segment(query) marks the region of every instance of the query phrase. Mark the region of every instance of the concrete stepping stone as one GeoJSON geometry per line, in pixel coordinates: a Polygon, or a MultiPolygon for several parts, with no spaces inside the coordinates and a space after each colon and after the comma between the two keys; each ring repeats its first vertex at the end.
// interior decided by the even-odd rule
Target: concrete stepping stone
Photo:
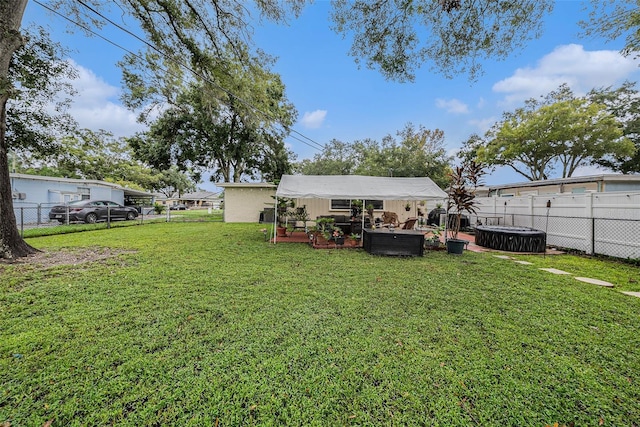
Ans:
{"type": "Polygon", "coordinates": [[[558,269],[552,268],[540,268],[540,270],[546,271],[552,273],[552,274],[563,275],[567,275],[572,274],[558,269]]]}
{"type": "Polygon", "coordinates": [[[640,298],[640,292],[632,292],[626,291],[621,293],[623,293],[623,294],[640,298]]]}
{"type": "Polygon", "coordinates": [[[513,257],[506,255],[492,255],[495,257],[501,259],[513,259],[513,257]]]}
{"type": "Polygon", "coordinates": [[[614,284],[602,280],[584,277],[575,277],[575,279],[583,282],[605,287],[610,287],[610,288],[614,287],[614,284]]]}
{"type": "Polygon", "coordinates": [[[533,265],[533,263],[526,261],[521,260],[517,260],[514,262],[519,264],[526,265],[533,265]]]}

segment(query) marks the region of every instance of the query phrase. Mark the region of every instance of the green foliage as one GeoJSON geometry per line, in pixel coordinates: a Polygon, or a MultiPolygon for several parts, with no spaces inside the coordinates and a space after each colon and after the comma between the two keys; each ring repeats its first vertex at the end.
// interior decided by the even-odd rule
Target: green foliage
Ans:
{"type": "Polygon", "coordinates": [[[141,120],[149,120],[149,114],[160,107],[170,105],[151,124],[149,132],[130,140],[137,157],[160,169],[175,167],[182,171],[190,170],[198,172],[212,171],[212,179],[235,183],[244,178],[280,179],[280,175],[291,172],[290,157],[294,156],[284,145],[284,140],[297,115],[295,108],[286,98],[284,85],[279,76],[268,69],[274,60],[263,54],[252,57],[245,51],[240,61],[233,56],[238,53],[234,51],[217,58],[207,58],[208,68],[202,68],[197,76],[186,75],[177,70],[169,75],[164,70],[172,64],[159,65],[157,56],[151,55],[142,57],[130,55],[122,61],[127,89],[125,100],[127,106],[141,110],[141,120]]]}
{"type": "Polygon", "coordinates": [[[605,105],[608,112],[614,116],[617,121],[621,124],[624,137],[631,141],[635,147],[635,152],[631,156],[617,153],[598,160],[598,164],[623,173],[636,173],[640,172],[640,94],[635,87],[636,83],[626,81],[618,88],[614,89],[611,87],[595,89],[588,94],[588,97],[592,102],[605,105]]]}
{"type": "Polygon", "coordinates": [[[472,214],[476,214],[476,189],[481,183],[482,176],[484,175],[482,164],[472,161],[468,161],[459,166],[455,167],[449,176],[450,182],[447,191],[448,198],[447,203],[447,213],[452,214],[454,219],[448,226],[452,239],[456,239],[460,230],[461,220],[461,216],[465,213],[472,214]]]}
{"type": "Polygon", "coordinates": [[[304,244],[268,244],[258,224],[188,223],[162,223],[31,239],[51,260],[59,252],[70,254],[113,254],[101,260],[54,265],[35,263],[1,264],[0,299],[0,424],[40,426],[53,419],[53,425],[301,425],[444,425],[448,426],[579,425],[638,425],[637,397],[640,392],[638,300],[616,292],[541,271],[539,267],[555,267],[577,275],[612,281],[621,290],[640,291],[637,268],[619,263],[572,256],[516,256],[534,263],[532,267],[474,252],[457,259],[435,251],[422,258],[373,257],[360,250],[315,250],[304,244]]]}
{"type": "Polygon", "coordinates": [[[479,159],[493,165],[506,165],[530,180],[542,180],[550,177],[555,167],[561,166],[561,177],[570,177],[578,167],[595,164],[608,158],[631,156],[635,150],[632,142],[623,137],[621,126],[607,109],[606,105],[592,102],[587,97],[575,97],[567,85],[561,85],[558,90],[550,93],[543,102],[533,99],[527,100],[526,106],[504,114],[503,120],[499,122],[488,132],[486,145],[477,149],[479,159]]]}
{"type": "Polygon", "coordinates": [[[353,37],[350,54],[370,68],[377,69],[388,79],[400,81],[413,81],[416,71],[424,62],[428,62],[432,68],[448,77],[465,72],[473,80],[481,73],[481,61],[485,59],[507,58],[531,39],[539,35],[543,17],[552,10],[554,1],[544,0],[524,0],[513,2],[482,0],[472,2],[453,0],[422,0],[399,2],[373,2],[366,0],[335,0],[332,15],[336,31],[343,36],[353,37]]]}
{"type": "Polygon", "coordinates": [[[333,140],[325,146],[322,152],[315,155],[313,160],[304,160],[297,165],[297,170],[301,173],[307,175],[345,175],[354,174],[358,175],[381,176],[413,177],[428,176],[441,187],[445,187],[448,181],[446,176],[449,169],[449,158],[444,147],[444,132],[438,129],[428,130],[422,126],[416,127],[411,123],[407,123],[404,129],[397,133],[398,139],[388,135],[379,143],[371,139],[349,143],[333,140]]]}
{"type": "Polygon", "coordinates": [[[156,202],[154,205],[154,212],[157,214],[161,214],[165,211],[166,207],[166,206],[156,202]]]}
{"type": "Polygon", "coordinates": [[[592,0],[591,3],[593,7],[588,21],[579,22],[585,31],[586,35],[590,37],[599,36],[609,40],[614,40],[625,36],[625,44],[621,52],[626,56],[638,57],[640,50],[640,12],[637,1],[633,0],[592,0]]]}
{"type": "Polygon", "coordinates": [[[121,138],[116,139],[111,133],[103,130],[95,131],[87,129],[81,129],[70,135],[59,139],[59,149],[56,153],[47,155],[39,155],[35,153],[20,153],[21,172],[26,173],[94,180],[102,180],[141,190],[148,190],[157,188],[162,175],[158,172],[133,158],[133,153],[125,139],[121,138]]]}

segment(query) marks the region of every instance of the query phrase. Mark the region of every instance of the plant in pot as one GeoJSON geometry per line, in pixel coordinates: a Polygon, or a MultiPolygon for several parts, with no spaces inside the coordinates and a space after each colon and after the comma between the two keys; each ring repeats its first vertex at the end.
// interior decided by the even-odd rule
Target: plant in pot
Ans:
{"type": "Polygon", "coordinates": [[[468,161],[457,167],[449,174],[450,178],[450,184],[447,192],[448,196],[447,209],[447,223],[448,237],[446,241],[448,253],[462,254],[464,247],[469,242],[458,238],[463,213],[476,214],[476,190],[484,173],[482,164],[472,161],[468,161]]]}
{"type": "Polygon", "coordinates": [[[278,198],[277,203],[277,220],[278,224],[276,228],[276,232],[278,237],[285,237],[287,232],[287,220],[292,214],[292,210],[295,206],[295,200],[287,198],[278,198]]]}
{"type": "Polygon", "coordinates": [[[407,212],[411,210],[411,204],[408,202],[407,202],[404,207],[407,212]]]}
{"type": "Polygon", "coordinates": [[[329,238],[335,242],[335,243],[339,245],[343,245],[345,240],[344,237],[344,233],[342,229],[334,226],[331,232],[331,237],[329,238]]]}
{"type": "Polygon", "coordinates": [[[362,200],[352,200],[351,203],[351,215],[353,219],[354,219],[360,216],[362,212],[363,204],[362,200]]]}
{"type": "Polygon", "coordinates": [[[311,240],[316,244],[327,244],[332,237],[334,218],[317,218],[315,226],[311,232],[311,240]]]}

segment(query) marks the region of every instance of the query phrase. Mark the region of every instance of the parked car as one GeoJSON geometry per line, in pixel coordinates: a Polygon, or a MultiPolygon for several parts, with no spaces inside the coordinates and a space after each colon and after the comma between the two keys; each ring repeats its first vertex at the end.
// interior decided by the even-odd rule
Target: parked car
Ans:
{"type": "Polygon", "coordinates": [[[108,218],[113,219],[134,220],[138,215],[137,208],[124,206],[112,201],[96,200],[80,200],[71,202],[66,205],[57,205],[52,207],[49,213],[50,220],[56,220],[62,223],[67,222],[67,211],[69,222],[81,221],[87,223],[94,223],[98,221],[106,221],[108,218]]]}
{"type": "Polygon", "coordinates": [[[177,205],[173,205],[168,209],[173,210],[187,210],[187,206],[183,204],[175,204],[177,205]]]}

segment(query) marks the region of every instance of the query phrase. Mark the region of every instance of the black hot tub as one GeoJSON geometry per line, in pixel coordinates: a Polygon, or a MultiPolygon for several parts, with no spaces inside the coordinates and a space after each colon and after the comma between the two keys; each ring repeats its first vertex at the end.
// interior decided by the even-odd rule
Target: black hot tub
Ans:
{"type": "Polygon", "coordinates": [[[475,243],[480,246],[488,248],[513,252],[526,252],[541,253],[545,252],[546,244],[546,233],[540,230],[525,227],[491,226],[484,225],[475,227],[475,243]]]}

